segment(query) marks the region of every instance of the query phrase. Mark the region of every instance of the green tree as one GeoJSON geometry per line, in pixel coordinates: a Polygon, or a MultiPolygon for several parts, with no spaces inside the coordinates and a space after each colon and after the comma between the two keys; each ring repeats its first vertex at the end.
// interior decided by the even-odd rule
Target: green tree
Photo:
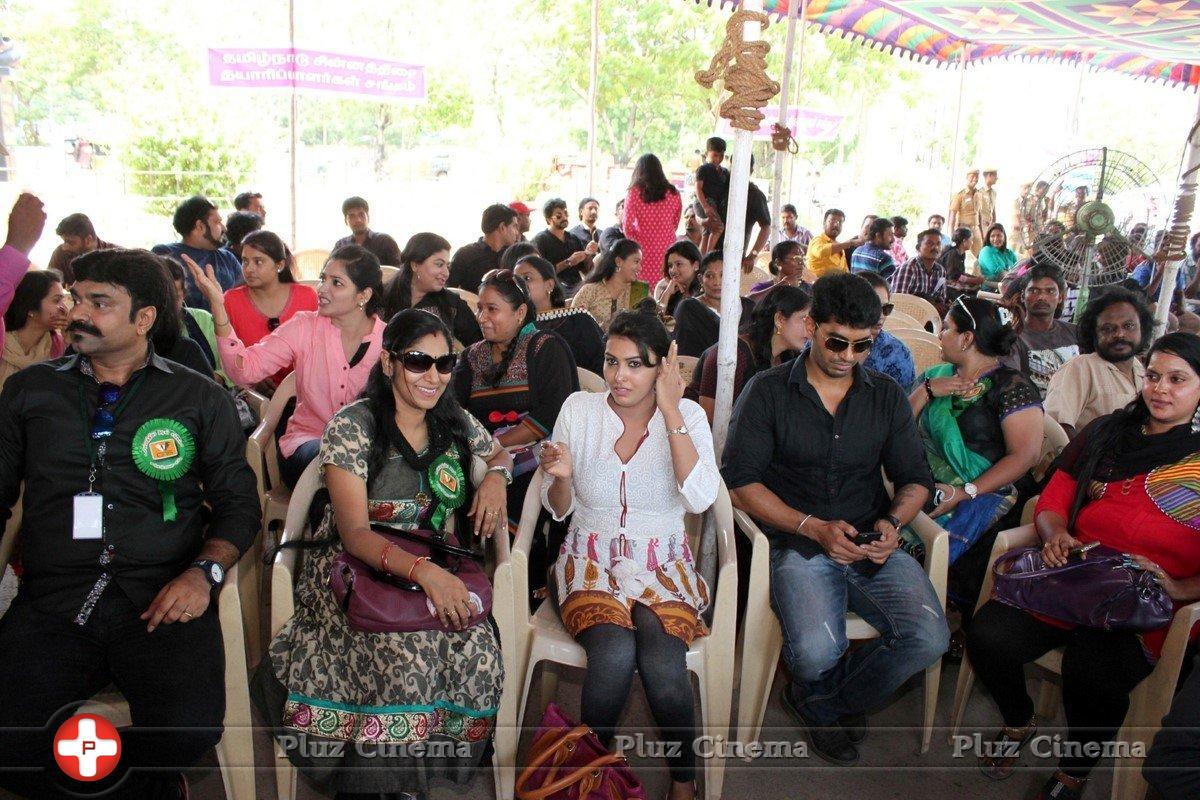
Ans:
{"type": "Polygon", "coordinates": [[[169,215],[181,200],[196,194],[204,195],[220,207],[231,207],[234,195],[251,170],[251,158],[244,151],[220,139],[197,136],[152,135],[141,136],[129,144],[124,153],[125,164],[131,172],[131,183],[136,192],[147,198],[147,208],[151,213],[169,215]]]}

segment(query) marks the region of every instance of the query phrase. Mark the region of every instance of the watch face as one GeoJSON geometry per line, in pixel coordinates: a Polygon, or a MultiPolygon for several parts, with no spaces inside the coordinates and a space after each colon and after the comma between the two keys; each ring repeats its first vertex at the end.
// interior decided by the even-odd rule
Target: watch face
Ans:
{"type": "Polygon", "coordinates": [[[219,563],[213,563],[210,567],[209,571],[211,580],[217,584],[223,583],[225,575],[223,567],[219,563]]]}

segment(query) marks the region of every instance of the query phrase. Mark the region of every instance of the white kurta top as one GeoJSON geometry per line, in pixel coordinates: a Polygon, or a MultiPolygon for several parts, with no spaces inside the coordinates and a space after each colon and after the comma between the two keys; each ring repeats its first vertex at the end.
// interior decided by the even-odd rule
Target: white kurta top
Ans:
{"type": "MultiPolygon", "coordinates": [[[[709,593],[702,579],[696,575],[684,528],[684,513],[703,513],[717,498],[720,479],[707,418],[700,406],[691,400],[681,400],[680,411],[700,459],[681,486],[676,482],[667,430],[661,412],[656,410],[648,425],[646,436],[627,464],[616,455],[615,445],[624,432],[624,424],[608,403],[608,393],[577,392],[566,399],[550,440],[568,444],[573,462],[572,498],[568,513],[574,513],[569,533],[555,565],[557,595],[566,617],[568,596],[576,592],[605,592],[629,610],[635,601],[651,606],[682,603],[698,613],[707,606],[709,593]]],[[[542,504],[554,514],[547,495],[551,480],[543,483],[542,504]]]]}

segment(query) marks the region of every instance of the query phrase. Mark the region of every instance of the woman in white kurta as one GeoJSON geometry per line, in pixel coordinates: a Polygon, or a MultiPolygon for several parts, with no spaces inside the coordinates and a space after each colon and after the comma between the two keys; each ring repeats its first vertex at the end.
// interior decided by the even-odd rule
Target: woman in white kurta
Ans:
{"type": "Polygon", "coordinates": [[[556,422],[551,443],[542,448],[541,465],[548,477],[543,486],[543,504],[559,521],[573,512],[570,530],[553,569],[553,591],[565,626],[588,652],[588,670],[582,691],[581,716],[607,746],[613,736],[637,669],[663,740],[679,746],[668,748],[672,800],[692,800],[695,790],[693,697],[685,662],[687,648],[693,639],[707,632],[699,615],[709,603],[709,588],[696,573],[684,526],[684,514],[704,512],[716,499],[720,480],[707,419],[699,404],[682,399],[684,384],[678,368],[676,349],[656,315],[622,311],[610,324],[603,366],[608,393],[575,393],[567,399],[556,422]]]}

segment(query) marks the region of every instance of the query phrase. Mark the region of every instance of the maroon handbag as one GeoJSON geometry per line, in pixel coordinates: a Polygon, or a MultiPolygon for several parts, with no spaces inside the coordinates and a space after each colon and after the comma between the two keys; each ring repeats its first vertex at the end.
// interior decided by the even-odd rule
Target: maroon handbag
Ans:
{"type": "MultiPolygon", "coordinates": [[[[329,587],[353,628],[370,633],[412,632],[430,630],[450,631],[455,630],[444,625],[419,584],[374,568],[344,550],[335,557],[328,579],[329,587]]],[[[462,580],[471,596],[473,611],[466,627],[474,626],[488,617],[492,606],[493,588],[482,566],[483,555],[449,543],[442,532],[426,530],[408,531],[374,525],[371,529],[415,557],[426,557],[462,580]]]]}
{"type": "Polygon", "coordinates": [[[546,708],[529,753],[529,763],[516,780],[516,800],[646,800],[644,789],[623,756],[608,752],[588,726],[576,723],[564,715],[555,703],[551,702],[546,708]]]}
{"type": "Polygon", "coordinates": [[[1040,548],[1024,548],[1011,551],[997,558],[993,567],[994,583],[992,598],[1009,605],[1067,623],[1097,629],[1119,631],[1145,631],[1163,628],[1173,620],[1174,604],[1152,574],[1136,566],[1129,557],[1112,548],[1100,545],[1082,558],[1072,556],[1066,565],[1058,567],[1045,566],[1040,548]]]}

